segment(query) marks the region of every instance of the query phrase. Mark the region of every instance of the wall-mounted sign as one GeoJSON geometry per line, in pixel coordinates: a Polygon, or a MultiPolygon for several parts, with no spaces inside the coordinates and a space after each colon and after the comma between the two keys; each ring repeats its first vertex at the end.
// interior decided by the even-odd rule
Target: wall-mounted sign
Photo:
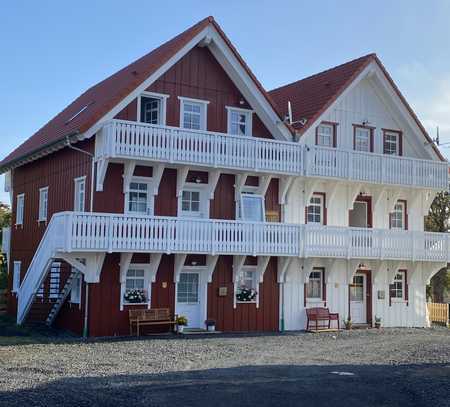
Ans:
{"type": "Polygon", "coordinates": [[[163,289],[167,288],[168,285],[167,282],[162,282],[162,288],[165,288],[163,289]]]}
{"type": "Polygon", "coordinates": [[[384,300],[385,298],[385,291],[383,290],[378,290],[377,293],[377,298],[380,300],[384,300]]]}
{"type": "Polygon", "coordinates": [[[222,297],[227,295],[228,288],[225,286],[223,287],[219,287],[219,290],[218,295],[222,297]]]}

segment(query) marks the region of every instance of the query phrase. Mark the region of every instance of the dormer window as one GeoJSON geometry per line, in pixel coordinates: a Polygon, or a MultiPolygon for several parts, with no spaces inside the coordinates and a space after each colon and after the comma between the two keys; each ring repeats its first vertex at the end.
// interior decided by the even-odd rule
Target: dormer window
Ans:
{"type": "Polygon", "coordinates": [[[336,147],[336,128],[337,124],[329,122],[322,122],[316,129],[316,145],[320,146],[329,147],[336,147]]]}
{"type": "Polygon", "coordinates": [[[228,112],[228,120],[227,131],[229,134],[243,136],[252,136],[252,111],[245,109],[230,107],[227,106],[226,108],[228,112]]]}

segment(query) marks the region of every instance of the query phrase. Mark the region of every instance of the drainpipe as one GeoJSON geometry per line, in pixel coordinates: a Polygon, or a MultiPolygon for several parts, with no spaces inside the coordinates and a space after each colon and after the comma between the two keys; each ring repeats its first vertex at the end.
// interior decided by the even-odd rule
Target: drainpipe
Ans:
{"type": "MultiPolygon", "coordinates": [[[[90,212],[93,212],[94,182],[94,171],[95,167],[94,156],[92,153],[76,147],[71,144],[68,136],[66,140],[67,147],[75,151],[88,155],[91,159],[91,165],[90,200],[90,212]]],[[[85,308],[84,312],[83,333],[83,337],[87,339],[88,333],[88,327],[89,305],[89,283],[85,282],[85,308]]]]}
{"type": "Polygon", "coordinates": [[[282,282],[279,283],[280,295],[279,293],[280,299],[281,308],[280,323],[280,332],[284,332],[285,330],[284,308],[284,283],[282,282]]]}

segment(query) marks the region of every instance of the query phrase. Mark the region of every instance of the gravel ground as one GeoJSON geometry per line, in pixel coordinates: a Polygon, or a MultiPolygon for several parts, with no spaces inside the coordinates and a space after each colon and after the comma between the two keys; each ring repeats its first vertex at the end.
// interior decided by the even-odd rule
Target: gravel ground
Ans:
{"type": "Polygon", "coordinates": [[[344,331],[337,334],[328,333],[316,334],[299,333],[280,335],[233,335],[187,336],[183,338],[148,337],[140,340],[108,340],[85,342],[71,339],[43,344],[11,345],[0,347],[0,406],[38,406],[65,405],[72,406],[105,405],[149,406],[158,405],[243,405],[249,403],[263,405],[300,405],[303,401],[309,405],[382,406],[413,405],[450,406],[450,330],[443,328],[426,329],[395,329],[344,331]]]}

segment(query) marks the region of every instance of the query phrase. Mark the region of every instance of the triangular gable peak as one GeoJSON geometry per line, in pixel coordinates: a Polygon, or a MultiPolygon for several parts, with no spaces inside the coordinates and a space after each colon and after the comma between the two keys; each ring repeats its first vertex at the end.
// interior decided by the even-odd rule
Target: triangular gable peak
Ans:
{"type": "MultiPolygon", "coordinates": [[[[353,132],[352,124],[360,124],[364,122],[377,128],[380,133],[383,129],[402,130],[404,134],[404,147],[405,155],[419,158],[445,161],[437,148],[410,107],[381,63],[375,55],[371,55],[369,60],[356,75],[349,80],[342,89],[331,102],[299,131],[302,143],[312,143],[314,139],[316,126],[323,121],[329,121],[339,123],[339,133],[344,136],[343,144],[338,142],[339,147],[352,149],[351,141],[353,132]]],[[[382,152],[381,140],[379,136],[375,143],[375,152],[382,152]]]]}
{"type": "Polygon", "coordinates": [[[68,136],[71,141],[89,138],[96,134],[107,120],[114,118],[117,114],[196,46],[203,46],[209,49],[266,127],[275,139],[284,140],[292,140],[293,130],[284,123],[273,102],[213,18],[208,17],[171,40],[88,90],[14,151],[0,163],[0,173],[57,150],[66,147],[68,136]]]}

